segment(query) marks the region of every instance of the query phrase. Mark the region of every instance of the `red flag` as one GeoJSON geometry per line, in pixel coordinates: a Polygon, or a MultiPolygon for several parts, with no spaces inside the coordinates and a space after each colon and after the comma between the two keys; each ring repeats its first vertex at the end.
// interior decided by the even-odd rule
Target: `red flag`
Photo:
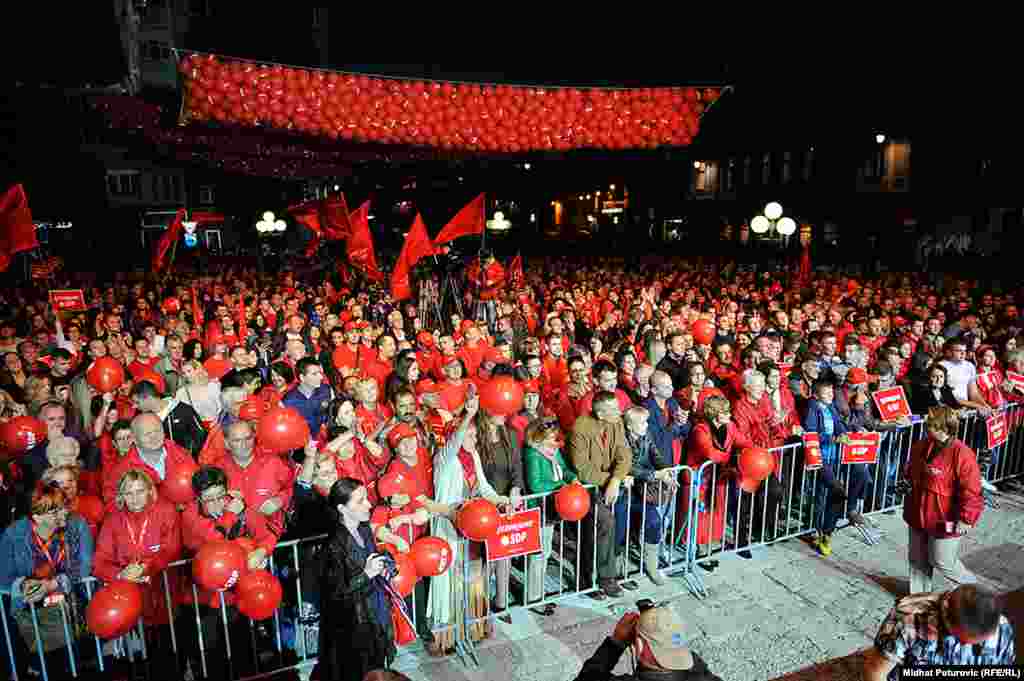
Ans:
{"type": "Polygon", "coordinates": [[[419,213],[417,213],[411,228],[407,235],[401,252],[392,275],[392,296],[396,301],[412,297],[410,274],[413,267],[421,258],[432,255],[437,252],[430,240],[425,226],[419,213]]]}
{"type": "Polygon", "coordinates": [[[305,253],[305,257],[309,258],[313,256],[316,252],[319,247],[320,243],[320,237],[318,233],[314,233],[312,237],[307,244],[307,247],[305,253]]]}
{"type": "Polygon", "coordinates": [[[521,255],[517,254],[510,263],[509,268],[509,280],[513,289],[517,289],[522,285],[524,278],[521,255]]]}
{"type": "Polygon", "coordinates": [[[16,253],[39,247],[35,232],[35,228],[23,186],[19,183],[9,188],[0,198],[0,272],[5,271],[16,253]]]}
{"type": "Polygon", "coordinates": [[[445,226],[434,240],[433,245],[437,246],[460,237],[475,234],[482,234],[485,227],[485,195],[481,193],[459,211],[453,219],[445,226]]]}
{"type": "Polygon", "coordinates": [[[157,244],[152,263],[152,270],[156,272],[160,271],[164,265],[164,261],[167,252],[180,236],[183,229],[183,224],[186,214],[186,209],[179,209],[163,234],[157,244]]]}
{"type": "Polygon", "coordinates": [[[340,194],[336,197],[323,199],[320,208],[320,218],[324,237],[329,240],[342,240],[352,237],[352,228],[348,206],[344,194],[340,194]]]}
{"type": "Polygon", "coordinates": [[[382,281],[384,277],[383,273],[379,270],[376,261],[373,242],[368,220],[369,216],[369,201],[365,201],[356,211],[351,214],[349,220],[352,232],[347,244],[347,253],[349,261],[369,279],[375,281],[382,281]]]}

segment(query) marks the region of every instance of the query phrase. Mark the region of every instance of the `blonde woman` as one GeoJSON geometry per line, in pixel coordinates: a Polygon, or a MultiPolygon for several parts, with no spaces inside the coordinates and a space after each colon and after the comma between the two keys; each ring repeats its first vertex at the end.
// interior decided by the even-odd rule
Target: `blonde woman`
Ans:
{"type": "Polygon", "coordinates": [[[175,397],[180,401],[193,407],[199,415],[205,426],[209,431],[210,425],[217,422],[223,409],[221,394],[221,387],[219,381],[210,379],[208,373],[203,364],[196,360],[186,360],[182,365],[182,376],[185,384],[179,388],[175,397]]]}

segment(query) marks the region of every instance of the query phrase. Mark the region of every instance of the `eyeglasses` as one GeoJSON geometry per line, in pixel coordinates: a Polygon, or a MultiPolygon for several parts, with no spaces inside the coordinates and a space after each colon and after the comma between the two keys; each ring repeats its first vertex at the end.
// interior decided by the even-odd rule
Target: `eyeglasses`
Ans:
{"type": "Polygon", "coordinates": [[[229,496],[226,492],[213,497],[200,497],[201,501],[205,504],[212,504],[217,503],[223,500],[229,496]]]}

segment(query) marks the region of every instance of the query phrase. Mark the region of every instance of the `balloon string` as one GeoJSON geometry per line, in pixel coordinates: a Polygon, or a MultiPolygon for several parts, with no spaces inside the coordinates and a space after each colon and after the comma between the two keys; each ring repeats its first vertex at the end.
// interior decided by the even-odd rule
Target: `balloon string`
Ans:
{"type": "Polygon", "coordinates": [[[180,62],[183,56],[197,55],[217,57],[221,59],[258,65],[266,65],[320,72],[397,81],[408,81],[460,85],[475,85],[495,87],[504,86],[508,87],[549,90],[554,91],[572,89],[612,91],[624,91],[644,89],[657,89],[685,87],[720,88],[724,91],[732,86],[722,81],[690,81],[668,85],[633,87],[624,87],[584,85],[550,85],[479,81],[452,80],[415,76],[398,76],[333,69],[311,66],[301,66],[271,61],[237,57],[192,49],[172,48],[176,60],[180,62]]]}

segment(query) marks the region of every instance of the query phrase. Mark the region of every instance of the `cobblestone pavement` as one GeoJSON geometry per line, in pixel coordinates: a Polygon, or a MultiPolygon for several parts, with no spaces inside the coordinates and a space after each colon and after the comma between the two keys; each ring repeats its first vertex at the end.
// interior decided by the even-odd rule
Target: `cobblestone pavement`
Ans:
{"type": "MultiPolygon", "coordinates": [[[[656,588],[646,579],[639,580],[640,590],[614,602],[575,597],[561,604],[551,618],[516,612],[511,626],[498,621],[496,635],[478,646],[479,667],[454,658],[435,660],[418,651],[406,650],[395,666],[416,681],[466,681],[508,679],[518,681],[564,681],[573,679],[581,664],[603,640],[625,608],[640,598],[671,599],[688,624],[691,645],[725,681],[761,681],[860,680],[860,652],[869,647],[879,624],[897,596],[907,592],[906,528],[898,514],[872,516],[884,533],[880,544],[869,548],[852,528],[835,533],[832,557],[823,560],[802,540],[794,539],[754,551],[753,559],[745,560],[733,555],[721,556],[719,567],[711,574],[699,569],[709,594],[703,601],[691,596],[681,578],[670,579],[664,587],[656,588]]],[[[987,585],[1006,593],[1024,586],[1024,495],[1001,493],[999,509],[987,509],[980,524],[963,542],[964,563],[987,585]]],[[[937,576],[936,590],[949,588],[942,578],[937,576]]],[[[625,655],[617,671],[627,671],[628,659],[625,655]]],[[[1015,601],[1024,607],[1024,592],[1018,593],[1015,601]]]]}

